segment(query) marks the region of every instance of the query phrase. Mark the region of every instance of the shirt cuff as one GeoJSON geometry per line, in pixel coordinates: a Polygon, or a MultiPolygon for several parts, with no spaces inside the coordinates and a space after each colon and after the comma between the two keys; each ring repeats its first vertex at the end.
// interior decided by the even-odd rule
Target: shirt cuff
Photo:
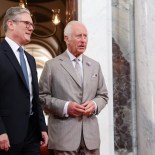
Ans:
{"type": "Polygon", "coordinates": [[[96,114],[97,110],[97,105],[95,101],[91,101],[93,102],[95,106],[95,110],[93,114],[96,114]]]}
{"type": "Polygon", "coordinates": [[[63,112],[64,117],[69,117],[68,113],[67,112],[69,102],[68,100],[65,104],[63,112]]]}

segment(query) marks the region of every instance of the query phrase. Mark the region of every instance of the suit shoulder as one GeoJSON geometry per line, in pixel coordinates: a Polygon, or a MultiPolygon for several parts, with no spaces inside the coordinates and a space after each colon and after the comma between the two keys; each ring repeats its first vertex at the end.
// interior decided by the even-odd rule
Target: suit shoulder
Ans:
{"type": "Polygon", "coordinates": [[[1,52],[0,53],[2,53],[3,47],[1,43],[0,44],[0,50],[1,52]]]}
{"type": "Polygon", "coordinates": [[[3,50],[7,47],[5,46],[9,47],[9,44],[3,39],[0,43],[0,50],[3,50]]]}
{"type": "Polygon", "coordinates": [[[93,63],[95,65],[99,65],[100,66],[99,62],[85,55],[83,55],[83,56],[86,61],[91,63],[92,64],[93,63]]]}
{"type": "Polygon", "coordinates": [[[51,59],[45,62],[44,70],[46,67],[47,71],[48,69],[51,70],[55,69],[58,65],[59,60],[58,62],[59,57],[58,59],[59,56],[56,57],[51,59]]]}
{"type": "Polygon", "coordinates": [[[61,54],[57,56],[56,57],[51,59],[46,62],[46,64],[50,64],[51,65],[57,63],[64,58],[62,58],[63,56],[63,54],[61,54]]]}

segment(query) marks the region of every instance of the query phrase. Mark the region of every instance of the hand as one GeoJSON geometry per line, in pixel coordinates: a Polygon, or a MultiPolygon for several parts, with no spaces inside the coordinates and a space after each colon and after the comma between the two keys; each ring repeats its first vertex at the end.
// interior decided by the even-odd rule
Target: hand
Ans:
{"type": "Polygon", "coordinates": [[[43,141],[40,142],[41,146],[43,147],[47,146],[48,142],[48,137],[47,132],[43,131],[42,133],[41,131],[43,141]]]}
{"type": "Polygon", "coordinates": [[[43,109],[46,115],[50,114],[52,112],[45,106],[43,109]]]}
{"type": "Polygon", "coordinates": [[[4,134],[1,134],[0,137],[0,149],[6,151],[8,151],[10,147],[10,144],[8,136],[5,132],[4,134]]]}
{"type": "Polygon", "coordinates": [[[84,106],[81,105],[75,102],[70,102],[68,105],[68,114],[71,116],[75,117],[79,117],[79,116],[83,115],[85,109],[84,106]]]}
{"type": "Polygon", "coordinates": [[[94,113],[95,109],[95,105],[93,101],[88,101],[82,104],[85,108],[85,110],[83,114],[83,115],[88,116],[90,116],[94,113]]]}

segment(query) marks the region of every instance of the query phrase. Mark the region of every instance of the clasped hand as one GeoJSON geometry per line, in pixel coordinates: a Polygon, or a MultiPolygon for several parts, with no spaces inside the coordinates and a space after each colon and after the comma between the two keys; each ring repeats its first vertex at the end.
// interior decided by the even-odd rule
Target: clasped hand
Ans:
{"type": "Polygon", "coordinates": [[[88,101],[82,104],[81,105],[75,102],[70,102],[68,106],[68,113],[70,116],[77,117],[84,115],[86,116],[90,116],[94,113],[95,109],[95,105],[93,101],[88,101]]]}

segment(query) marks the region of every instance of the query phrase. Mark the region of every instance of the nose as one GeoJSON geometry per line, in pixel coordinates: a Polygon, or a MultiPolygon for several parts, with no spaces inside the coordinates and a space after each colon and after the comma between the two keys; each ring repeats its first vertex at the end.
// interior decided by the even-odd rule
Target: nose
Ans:
{"type": "Polygon", "coordinates": [[[34,27],[31,25],[28,30],[30,31],[34,31],[34,27]]]}
{"type": "Polygon", "coordinates": [[[83,34],[82,33],[81,40],[84,42],[88,41],[87,40],[87,35],[83,34]]]}
{"type": "Polygon", "coordinates": [[[29,30],[33,31],[34,29],[34,24],[33,23],[29,23],[29,27],[28,25],[29,30]]]}
{"type": "Polygon", "coordinates": [[[33,30],[34,30],[34,26],[32,25],[29,27],[33,30]]]}
{"type": "Polygon", "coordinates": [[[88,40],[84,37],[82,37],[81,40],[82,43],[86,43],[87,41],[88,40]]]}

